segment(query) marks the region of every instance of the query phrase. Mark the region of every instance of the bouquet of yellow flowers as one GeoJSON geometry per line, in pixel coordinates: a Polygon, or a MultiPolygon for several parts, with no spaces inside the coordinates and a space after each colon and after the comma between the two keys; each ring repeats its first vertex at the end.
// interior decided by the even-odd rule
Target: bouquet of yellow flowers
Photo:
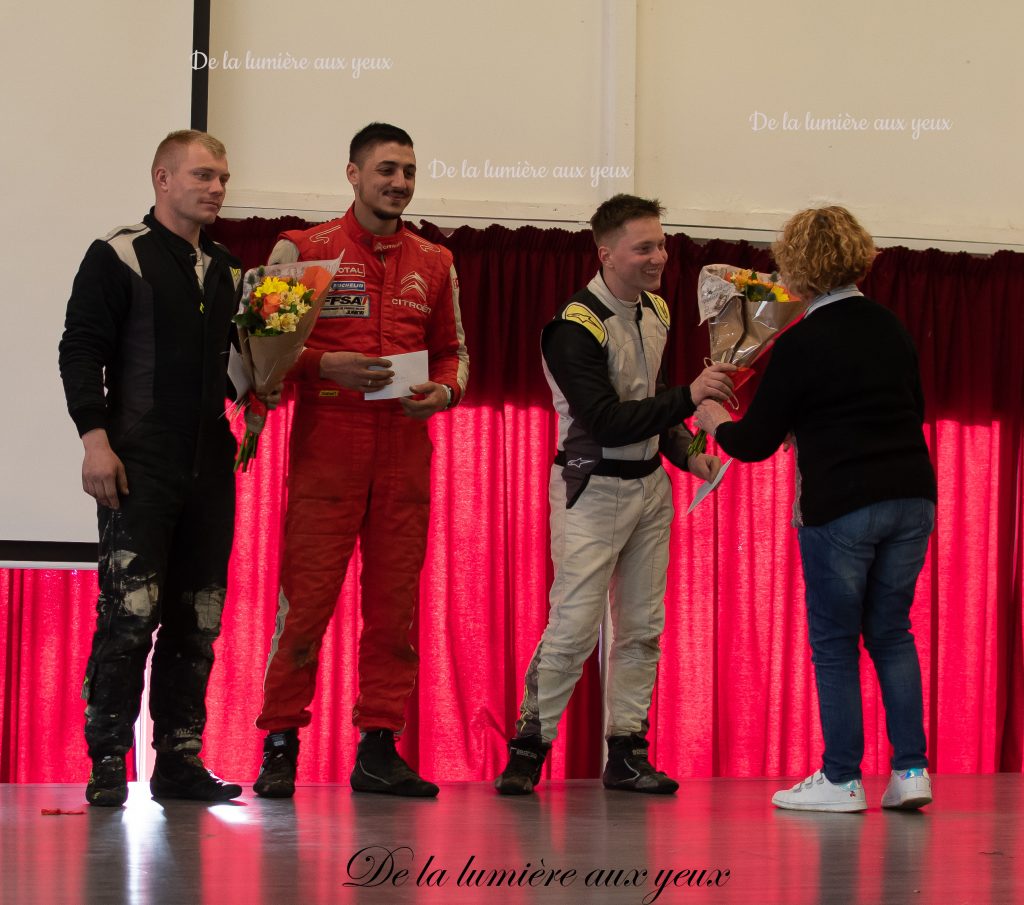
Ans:
{"type": "MultiPolygon", "coordinates": [[[[792,297],[778,280],[778,274],[766,274],[723,264],[715,264],[702,267],[698,279],[698,302],[702,323],[708,322],[710,337],[710,360],[714,363],[733,363],[739,369],[729,375],[736,389],[752,375],[751,366],[770,346],[775,336],[802,315],[808,303],[792,297]]],[[[705,451],[707,436],[701,429],[695,436],[687,451],[691,455],[705,451]]]]}
{"type": "Polygon", "coordinates": [[[332,261],[319,261],[263,266],[248,271],[243,281],[243,296],[239,311],[233,319],[237,325],[246,386],[240,388],[237,410],[245,413],[246,430],[235,463],[235,470],[246,471],[258,448],[258,440],[269,410],[260,398],[276,389],[300,356],[304,344],[315,324],[332,279],[341,261],[340,257],[332,261]]]}
{"type": "Polygon", "coordinates": [[[262,267],[246,275],[253,287],[241,312],[233,318],[234,322],[247,330],[250,336],[271,336],[295,332],[300,318],[309,311],[313,290],[295,279],[266,275],[266,269],[262,267]]]}

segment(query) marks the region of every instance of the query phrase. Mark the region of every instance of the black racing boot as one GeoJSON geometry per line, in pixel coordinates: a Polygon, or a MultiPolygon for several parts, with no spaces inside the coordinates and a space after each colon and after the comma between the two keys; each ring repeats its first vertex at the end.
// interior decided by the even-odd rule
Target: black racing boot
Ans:
{"type": "Polygon", "coordinates": [[[150,786],[153,799],[184,799],[204,801],[227,801],[238,797],[243,793],[240,785],[225,782],[207,770],[199,756],[193,753],[177,752],[158,752],[150,786]]]}
{"type": "Polygon", "coordinates": [[[296,728],[283,731],[269,733],[264,741],[262,764],[253,788],[257,795],[267,798],[288,798],[294,795],[299,742],[296,728]]]}
{"type": "Polygon", "coordinates": [[[388,729],[371,729],[363,733],[358,746],[356,761],[350,780],[351,787],[356,791],[389,794],[410,797],[435,797],[439,791],[438,786],[421,778],[396,752],[394,732],[388,729]]]}
{"type": "Polygon", "coordinates": [[[86,800],[93,805],[105,807],[121,807],[128,797],[125,760],[122,755],[108,755],[94,760],[86,791],[86,800]]]}
{"type": "Polygon", "coordinates": [[[604,786],[608,789],[659,794],[673,794],[678,788],[678,783],[664,773],[657,771],[648,759],[648,741],[640,735],[633,734],[608,737],[608,759],[602,778],[604,786]]]}
{"type": "Polygon", "coordinates": [[[544,743],[539,735],[513,737],[509,742],[509,760],[504,770],[495,781],[495,787],[500,794],[509,795],[523,795],[532,793],[540,779],[541,770],[547,753],[551,747],[550,743],[544,743]]]}

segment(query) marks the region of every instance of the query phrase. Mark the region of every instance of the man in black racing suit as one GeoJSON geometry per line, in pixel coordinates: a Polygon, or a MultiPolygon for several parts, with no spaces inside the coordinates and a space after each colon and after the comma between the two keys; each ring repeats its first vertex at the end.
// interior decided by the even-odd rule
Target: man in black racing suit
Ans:
{"type": "Polygon", "coordinates": [[[95,806],[120,806],[127,798],[125,756],[134,743],[133,725],[139,713],[146,661],[156,629],[150,702],[157,755],[151,786],[154,797],[225,800],[240,796],[242,788],[213,776],[198,757],[206,718],[205,697],[224,605],[234,517],[233,439],[224,416],[229,338],[241,280],[240,263],[202,233],[201,227],[214,221],[223,202],[228,174],[224,145],[204,132],[172,132],[158,147],[152,169],[156,205],[139,225],[119,228],[90,246],[75,279],[60,347],[60,368],[69,410],[84,444],[83,489],[97,500],[99,529],[99,591],[96,626],[84,684],[86,742],[93,765],[85,796],[95,806]]]}

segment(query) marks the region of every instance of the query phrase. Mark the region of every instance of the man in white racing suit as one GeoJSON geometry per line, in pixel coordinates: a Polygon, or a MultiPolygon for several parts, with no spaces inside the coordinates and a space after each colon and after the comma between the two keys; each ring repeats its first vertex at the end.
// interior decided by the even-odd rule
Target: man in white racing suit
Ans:
{"type": "Polygon", "coordinates": [[[509,762],[495,784],[501,794],[528,794],[533,790],[568,700],[597,641],[608,602],[613,630],[606,681],[608,761],[602,778],[606,788],[649,793],[673,793],[679,784],[654,768],[647,757],[647,718],[660,655],[670,531],[673,514],[671,483],[661,463],[661,455],[701,479],[712,479],[722,465],[716,456],[685,453],[693,435],[681,424],[703,399],[724,399],[731,395],[730,365],[711,365],[689,386],[666,386],[660,375],[670,322],[668,306],[654,291],[659,288],[667,256],[659,202],[620,194],[600,205],[591,222],[602,270],[558,312],[541,336],[544,367],[559,420],[558,451],[550,477],[551,553],[554,569],[548,624],[528,668],[516,735],[509,742],[509,762]]]}

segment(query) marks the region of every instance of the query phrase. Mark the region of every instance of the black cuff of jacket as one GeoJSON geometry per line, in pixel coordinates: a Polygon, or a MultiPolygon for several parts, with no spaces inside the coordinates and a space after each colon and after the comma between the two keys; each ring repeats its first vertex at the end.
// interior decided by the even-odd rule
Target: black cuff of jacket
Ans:
{"type": "Polygon", "coordinates": [[[70,413],[80,437],[93,429],[107,429],[107,412],[105,407],[94,406],[80,409],[70,413]]]}
{"type": "Polygon", "coordinates": [[[710,435],[716,442],[719,447],[728,455],[733,456],[734,454],[727,449],[729,435],[735,423],[731,420],[721,422],[710,435]]]}
{"type": "Polygon", "coordinates": [[[682,388],[685,400],[690,409],[689,414],[683,417],[691,417],[696,411],[696,406],[693,401],[691,390],[689,385],[684,385],[682,388]]]}

